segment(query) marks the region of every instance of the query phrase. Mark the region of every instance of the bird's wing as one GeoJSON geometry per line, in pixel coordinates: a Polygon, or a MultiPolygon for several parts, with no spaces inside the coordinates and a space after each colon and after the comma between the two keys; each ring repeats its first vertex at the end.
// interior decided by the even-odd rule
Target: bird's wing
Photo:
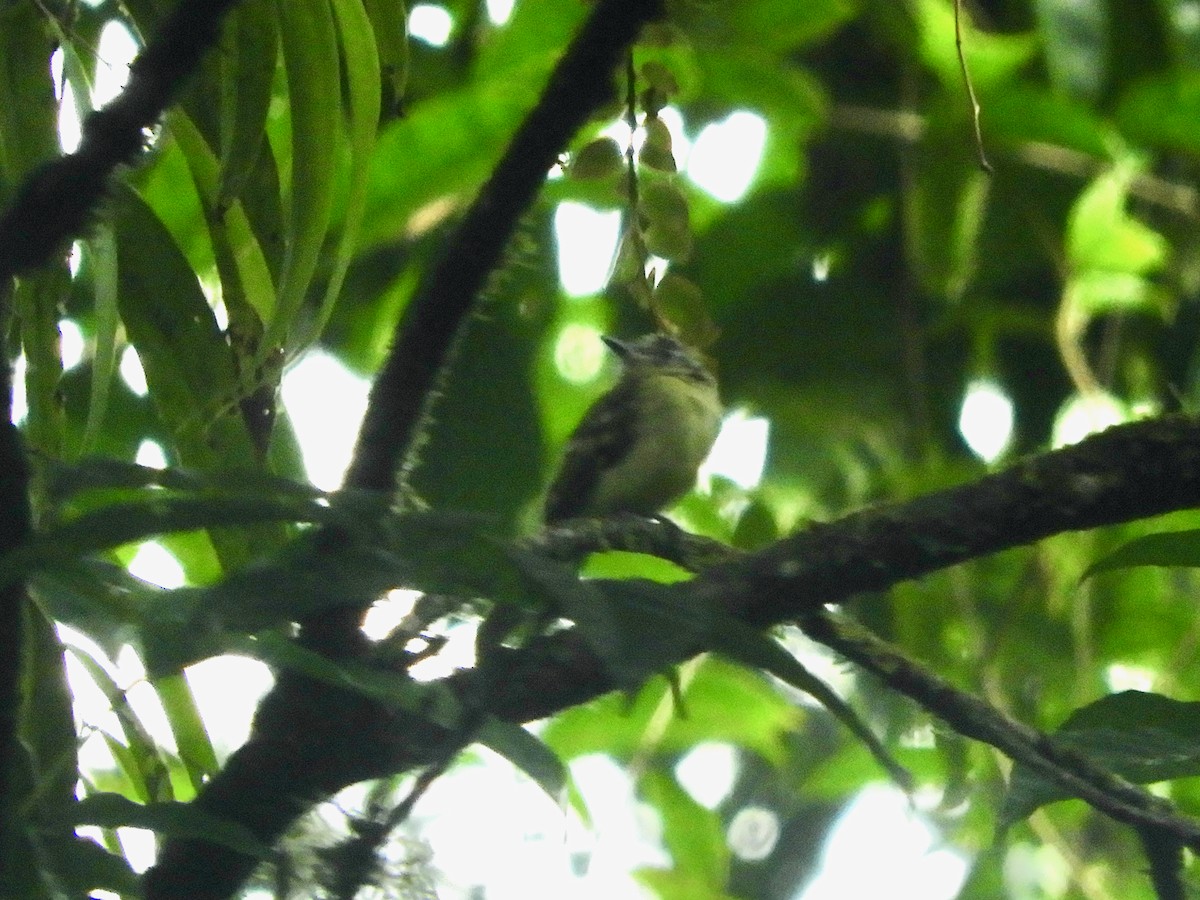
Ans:
{"type": "Polygon", "coordinates": [[[640,385],[633,379],[623,379],[588,410],[569,440],[561,467],[549,490],[545,506],[544,520],[548,523],[589,514],[589,505],[601,475],[619,464],[634,444],[637,408],[636,395],[640,385]]]}

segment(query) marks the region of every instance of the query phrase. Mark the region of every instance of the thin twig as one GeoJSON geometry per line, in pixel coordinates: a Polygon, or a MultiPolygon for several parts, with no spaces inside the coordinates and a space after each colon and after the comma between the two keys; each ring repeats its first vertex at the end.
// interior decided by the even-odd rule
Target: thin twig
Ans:
{"type": "MultiPolygon", "coordinates": [[[[920,141],[927,131],[926,118],[918,112],[902,109],[887,109],[843,103],[833,107],[830,113],[830,123],[835,129],[885,138],[911,144],[920,141]]],[[[1094,178],[1111,168],[1111,160],[1094,156],[1072,148],[1040,141],[1026,141],[1001,150],[1012,154],[1022,164],[1041,170],[1080,179],[1094,178]]],[[[1139,200],[1167,210],[1193,221],[1200,219],[1200,193],[1193,185],[1171,181],[1150,173],[1138,173],[1130,182],[1130,194],[1139,200]]]]}
{"type": "Polygon", "coordinates": [[[816,611],[799,622],[805,633],[876,675],[890,688],[909,697],[925,709],[947,722],[956,732],[994,746],[1016,762],[1029,767],[1112,818],[1154,835],[1161,842],[1176,842],[1195,851],[1200,849],[1200,822],[1174,814],[1169,803],[1103,769],[1078,752],[1057,744],[1052,738],[1016,720],[983,699],[960,690],[907,657],[868,630],[843,617],[816,611]]]}
{"type": "Polygon", "coordinates": [[[984,148],[980,122],[980,114],[981,108],[977,98],[963,50],[962,28],[961,24],[963,16],[962,7],[962,0],[955,0],[955,39],[957,55],[964,82],[972,110],[972,118],[974,134],[980,167],[985,173],[993,174],[993,168],[986,156],[984,148]]]}

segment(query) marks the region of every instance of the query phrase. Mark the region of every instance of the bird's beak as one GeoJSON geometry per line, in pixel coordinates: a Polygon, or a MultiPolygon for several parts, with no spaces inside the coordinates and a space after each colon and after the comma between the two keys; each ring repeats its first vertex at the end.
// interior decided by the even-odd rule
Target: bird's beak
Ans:
{"type": "Polygon", "coordinates": [[[630,353],[630,349],[627,343],[619,339],[602,334],[601,339],[617,356],[623,360],[627,359],[630,353]]]}

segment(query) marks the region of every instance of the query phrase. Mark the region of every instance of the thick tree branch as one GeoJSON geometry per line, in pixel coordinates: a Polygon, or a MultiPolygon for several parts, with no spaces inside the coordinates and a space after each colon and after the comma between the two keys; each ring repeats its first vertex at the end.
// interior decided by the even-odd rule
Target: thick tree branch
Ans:
{"type": "MultiPolygon", "coordinates": [[[[1200,505],[1200,425],[1181,416],[1115,428],[1075,446],[1033,458],[972,483],[902,503],[868,509],[832,523],[814,526],[758,554],[730,555],[694,579],[662,590],[679,593],[681,602],[716,603],[729,614],[760,628],[796,619],[862,591],[877,591],[965,560],[1027,544],[1052,534],[1081,530],[1200,505]]],[[[249,826],[265,842],[274,842],[300,808],[347,785],[426,764],[447,736],[444,730],[340,691],[292,683],[293,696],[277,695],[263,707],[257,734],[198,800],[207,811],[249,826]]],[[[577,633],[569,631],[536,640],[509,660],[510,682],[492,713],[514,723],[534,720],[596,697],[616,687],[602,663],[577,633]]],[[[551,554],[568,555],[582,548],[580,534],[592,534],[602,547],[634,547],[681,559],[715,560],[722,554],[704,541],[683,538],[670,526],[641,523],[627,543],[609,526],[564,526],[543,537],[551,554]]],[[[226,849],[198,842],[174,843],[151,879],[151,885],[188,885],[186,873],[237,871],[243,878],[255,862],[226,849]]],[[[460,697],[480,696],[480,672],[464,670],[443,682],[460,697]]],[[[164,888],[150,892],[149,897],[186,896],[164,888]]],[[[680,659],[708,648],[699,645],[680,652],[680,659]]]]}
{"type": "Polygon", "coordinates": [[[107,192],[110,177],[118,166],[133,162],[146,143],[146,130],[156,124],[206,52],[218,39],[223,16],[237,0],[181,0],[155,37],[133,62],[128,83],[120,95],[104,108],[89,115],[83,124],[81,143],[76,151],[41,166],[29,175],[0,221],[0,282],[47,261],[71,239],[81,235],[107,192]]]}
{"type": "Polygon", "coordinates": [[[1200,506],[1200,426],[1195,419],[1177,415],[1110,429],[1067,449],[1035,456],[974,482],[892,506],[869,508],[833,523],[815,525],[756,554],[716,568],[693,589],[705,593],[751,624],[765,626],[792,619],[805,611],[864,592],[877,591],[963,561],[1038,541],[1050,535],[1140,519],[1171,511],[1200,506]]]}

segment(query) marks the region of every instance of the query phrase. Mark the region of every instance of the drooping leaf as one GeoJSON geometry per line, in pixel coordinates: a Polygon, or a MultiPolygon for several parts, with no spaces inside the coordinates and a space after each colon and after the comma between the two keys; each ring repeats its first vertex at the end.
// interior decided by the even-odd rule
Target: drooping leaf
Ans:
{"type": "Polygon", "coordinates": [[[126,826],[146,828],[166,837],[201,839],[225,846],[247,855],[264,858],[270,851],[243,825],[218,819],[194,805],[174,802],[139,804],[117,794],[109,793],[91,794],[58,814],[61,819],[74,825],[95,825],[107,828],[126,826]]]}
{"type": "MultiPolygon", "coordinates": [[[[1161,695],[1136,691],[1125,691],[1106,696],[1074,712],[1053,735],[1055,741],[1082,754],[1094,763],[1130,781],[1142,784],[1200,775],[1200,703],[1177,701],[1161,695]]],[[[1001,816],[1003,823],[1011,824],[1024,818],[1045,804],[1070,797],[1069,792],[1046,776],[1019,765],[1014,768],[1001,816]]]]}
{"type": "Polygon", "coordinates": [[[369,165],[375,145],[382,90],[379,58],[370,20],[361,0],[332,0],[346,82],[347,103],[346,120],[350,151],[349,189],[342,220],[341,235],[334,260],[333,268],[315,324],[311,328],[311,340],[319,337],[329,319],[357,245],[357,240],[368,196],[369,165]]]}
{"type": "Polygon", "coordinates": [[[241,194],[244,187],[257,168],[259,154],[264,152],[266,125],[272,95],[279,41],[277,22],[272,0],[249,0],[239,4],[231,13],[226,29],[227,40],[223,45],[219,60],[221,67],[221,139],[219,148],[220,164],[215,206],[219,210],[227,209],[241,194]]]}
{"type": "Polygon", "coordinates": [[[202,468],[217,465],[223,459],[230,468],[249,465],[255,454],[244,426],[233,408],[237,398],[237,381],[230,353],[192,269],[160,221],[141,199],[129,190],[116,191],[115,229],[117,238],[121,317],[130,341],[137,350],[159,415],[171,430],[182,463],[202,468]]]}
{"type": "Polygon", "coordinates": [[[979,248],[978,243],[988,203],[988,178],[969,149],[972,140],[965,125],[960,129],[946,124],[941,129],[932,128],[913,155],[911,188],[904,195],[906,248],[909,261],[923,288],[931,294],[953,301],[961,299],[974,274],[979,248]]]}
{"type": "MultiPolygon", "coordinates": [[[[86,896],[99,889],[117,892],[123,897],[140,897],[140,879],[123,857],[105,850],[91,839],[76,838],[68,842],[49,842],[45,848],[51,861],[49,868],[74,895],[86,896]]],[[[31,893],[12,894],[33,900],[35,895],[31,893]]]]}
{"type": "Polygon", "coordinates": [[[1132,540],[1093,563],[1081,577],[1085,579],[1103,572],[1138,566],[1185,567],[1200,567],[1200,530],[1181,531],[1151,534],[1132,540]]]}
{"type": "Polygon", "coordinates": [[[668,593],[668,587],[640,579],[599,582],[581,581],[568,567],[526,554],[517,554],[516,558],[533,590],[549,600],[561,615],[574,621],[581,635],[602,661],[616,683],[627,688],[636,688],[652,675],[666,669],[702,646],[701,641],[713,616],[711,611],[668,593]]]}
{"type": "Polygon", "coordinates": [[[116,371],[118,331],[120,325],[118,267],[115,236],[111,227],[104,225],[98,228],[88,243],[95,295],[95,330],[91,385],[87,419],[80,449],[82,453],[92,452],[108,409],[109,394],[116,371]]]}
{"type": "MultiPolygon", "coordinates": [[[[180,758],[185,768],[194,793],[198,793],[205,783],[219,771],[219,764],[206,726],[199,713],[192,690],[182,673],[158,679],[154,686],[173,734],[180,758]]],[[[185,796],[178,799],[191,800],[185,796]]]]}
{"type": "Polygon", "coordinates": [[[268,324],[264,343],[268,347],[282,346],[297,323],[296,319],[315,270],[332,212],[338,123],[341,114],[340,77],[337,33],[329,0],[277,0],[276,5],[288,85],[291,128],[291,171],[285,254],[278,287],[278,303],[273,317],[268,324]]]}
{"type": "Polygon", "coordinates": [[[823,706],[861,741],[878,763],[903,790],[910,791],[915,787],[912,775],[901,765],[878,737],[852,707],[787,651],[772,637],[750,628],[735,620],[727,619],[714,630],[716,641],[714,649],[742,664],[760,668],[792,686],[808,694],[823,706]]]}
{"type": "Polygon", "coordinates": [[[372,36],[376,44],[376,54],[379,60],[382,92],[380,118],[384,122],[395,116],[402,108],[407,86],[409,63],[406,4],[397,0],[364,0],[364,6],[370,21],[372,36]]]}
{"type": "Polygon", "coordinates": [[[564,799],[568,773],[561,760],[538,738],[519,724],[502,721],[493,717],[488,719],[476,735],[478,741],[504,757],[533,780],[555,803],[561,803],[564,799]]]}

